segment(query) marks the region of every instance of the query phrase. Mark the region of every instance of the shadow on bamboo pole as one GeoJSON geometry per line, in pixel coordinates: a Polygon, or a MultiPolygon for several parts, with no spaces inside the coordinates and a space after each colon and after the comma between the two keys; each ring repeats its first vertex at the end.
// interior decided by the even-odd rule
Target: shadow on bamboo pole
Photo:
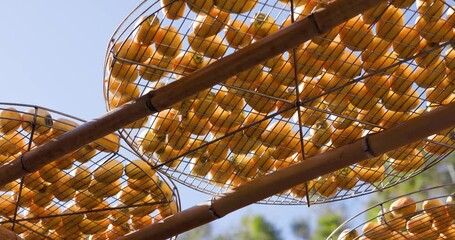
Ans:
{"type": "Polygon", "coordinates": [[[98,118],[79,126],[49,142],[27,152],[11,162],[0,167],[0,186],[4,185],[28,174],[37,171],[45,165],[87,144],[142,118],[165,109],[197,93],[221,82],[278,54],[297,46],[303,42],[330,30],[334,27],[380,3],[385,0],[338,0],[327,5],[327,7],[316,12],[267,37],[260,40],[195,72],[145,95],[132,102],[126,104],[98,118]]]}
{"type": "Polygon", "coordinates": [[[352,143],[306,159],[302,162],[258,178],[244,184],[233,190],[215,198],[210,202],[203,203],[169,217],[160,222],[148,226],[138,231],[120,238],[122,240],[131,240],[152,239],[157,240],[169,238],[222,217],[234,211],[297,185],[369,158],[377,156],[402,146],[406,145],[455,125],[455,102],[446,106],[442,106],[435,110],[378,133],[369,135],[352,143]]]}

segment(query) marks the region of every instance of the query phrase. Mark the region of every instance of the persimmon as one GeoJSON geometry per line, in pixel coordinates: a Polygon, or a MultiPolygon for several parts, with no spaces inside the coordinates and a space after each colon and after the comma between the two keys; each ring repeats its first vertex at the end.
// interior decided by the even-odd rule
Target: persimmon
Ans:
{"type": "Polygon", "coordinates": [[[423,18],[427,18],[428,19],[433,18],[437,19],[442,17],[444,12],[445,6],[446,3],[442,0],[429,0],[431,1],[416,0],[416,5],[417,11],[423,18]]]}
{"type": "Polygon", "coordinates": [[[388,91],[388,93],[383,96],[381,100],[385,108],[394,111],[406,112],[411,111],[419,106],[421,102],[418,94],[415,90],[411,88],[407,93],[403,94],[397,93],[392,91],[388,91]]]}
{"type": "Polygon", "coordinates": [[[55,166],[56,165],[55,162],[51,162],[51,163],[45,165],[37,172],[39,172],[39,176],[45,181],[51,183],[58,181],[62,176],[63,172],[55,166]]]}
{"type": "Polygon", "coordinates": [[[310,0],[311,1],[301,0],[297,0],[294,4],[295,9],[294,12],[294,19],[297,20],[298,20],[311,14],[315,9],[318,5],[318,3],[319,2],[310,0]]]}
{"type": "Polygon", "coordinates": [[[4,134],[8,134],[18,130],[21,125],[22,118],[22,114],[13,107],[9,107],[0,111],[0,131],[4,134]]]}
{"type": "Polygon", "coordinates": [[[187,146],[188,143],[190,138],[191,132],[188,132],[183,126],[179,126],[174,132],[168,134],[168,140],[167,145],[171,146],[174,150],[180,150],[187,146]]]}
{"type": "Polygon", "coordinates": [[[151,45],[155,37],[160,26],[160,21],[159,17],[155,14],[152,14],[148,16],[142,16],[138,18],[135,25],[135,29],[133,34],[135,42],[139,43],[144,46],[148,46],[151,45]]]}
{"type": "Polygon", "coordinates": [[[453,70],[455,70],[455,49],[452,47],[447,49],[444,54],[444,59],[445,65],[448,69],[453,70]]]}
{"type": "Polygon", "coordinates": [[[225,29],[225,37],[230,47],[235,48],[241,48],[246,46],[250,44],[252,37],[248,33],[249,26],[244,22],[240,20],[236,19],[235,19],[228,22],[225,29]]]}
{"type": "Polygon", "coordinates": [[[396,159],[392,161],[390,167],[394,170],[400,172],[404,172],[415,171],[419,169],[425,164],[426,160],[423,154],[417,150],[414,150],[413,155],[414,156],[403,159],[396,159]]]}
{"type": "Polygon", "coordinates": [[[381,209],[378,213],[377,222],[381,224],[381,225],[385,225],[389,227],[392,230],[397,231],[401,231],[401,230],[406,228],[406,219],[397,217],[394,216],[391,211],[388,211],[384,209],[381,209]]]}
{"type": "Polygon", "coordinates": [[[273,68],[277,68],[281,67],[285,64],[286,60],[284,56],[284,54],[279,54],[273,57],[268,59],[262,63],[263,66],[271,69],[273,68]]]}
{"type": "Polygon", "coordinates": [[[214,100],[218,105],[218,106],[225,110],[232,111],[242,111],[245,104],[245,103],[244,99],[236,95],[229,91],[226,87],[222,87],[220,90],[215,93],[213,101],[214,100]]]}
{"type": "Polygon", "coordinates": [[[410,216],[414,214],[417,210],[417,205],[415,201],[411,198],[407,197],[402,197],[392,202],[392,205],[390,205],[390,210],[393,216],[396,217],[401,217],[401,218],[410,216]]]}
{"type": "Polygon", "coordinates": [[[209,172],[212,164],[213,164],[210,160],[208,156],[207,156],[204,155],[199,157],[191,159],[191,165],[190,172],[196,176],[201,177],[205,177],[209,172]]]}
{"type": "Polygon", "coordinates": [[[78,190],[88,188],[92,180],[92,175],[90,169],[86,166],[82,165],[78,165],[71,173],[71,179],[69,183],[71,188],[78,190]]]}
{"type": "Polygon", "coordinates": [[[193,23],[193,30],[195,35],[202,38],[206,38],[214,35],[220,32],[223,28],[229,21],[230,17],[228,12],[220,9],[214,6],[207,14],[199,13],[193,23]]]}
{"type": "Polygon", "coordinates": [[[236,75],[236,78],[243,81],[250,83],[251,83],[255,82],[259,80],[263,80],[264,77],[265,79],[266,74],[263,70],[263,69],[262,65],[259,64],[247,70],[241,72],[236,75]]]}
{"type": "MultiPolygon", "coordinates": [[[[282,142],[277,146],[276,146],[275,150],[271,152],[272,157],[279,160],[282,159],[288,158],[301,151],[301,147],[302,145],[300,137],[298,133],[296,132],[290,132],[289,135],[293,137],[288,139],[287,139],[282,142]]],[[[305,147],[309,144],[313,146],[312,142],[308,143],[308,141],[304,140],[303,145],[305,147]]]]}
{"type": "MultiPolygon", "coordinates": [[[[304,106],[300,108],[300,124],[304,125],[305,126],[310,127],[314,125],[318,122],[324,121],[326,120],[328,115],[322,110],[325,110],[326,106],[326,104],[322,103],[316,104],[318,103],[315,103],[316,107],[315,108],[317,109],[308,108],[304,106]]],[[[295,120],[296,119],[298,118],[294,116],[295,120]]],[[[316,101],[314,102],[318,102],[320,101],[316,101]]]]}
{"type": "Polygon", "coordinates": [[[129,188],[131,187],[125,186],[127,187],[123,187],[120,193],[120,197],[119,197],[123,204],[127,205],[131,205],[135,203],[144,199],[149,194],[145,191],[139,191],[129,188]]]}
{"type": "Polygon", "coordinates": [[[345,129],[352,125],[354,121],[353,119],[356,119],[358,115],[358,112],[356,108],[352,107],[352,105],[349,105],[347,109],[342,112],[341,113],[342,116],[338,116],[335,118],[334,118],[332,122],[332,126],[336,129],[345,129]]]}
{"type": "MultiPolygon", "coordinates": [[[[303,75],[310,77],[314,77],[320,75],[322,71],[323,67],[325,63],[329,62],[329,60],[325,61],[325,62],[315,57],[309,52],[307,50],[299,49],[295,52],[295,57],[294,54],[290,54],[289,61],[291,64],[296,65],[298,72],[303,75]]],[[[344,54],[340,54],[340,58],[342,55],[344,54]]]]}
{"type": "Polygon", "coordinates": [[[366,122],[363,127],[366,129],[370,129],[374,128],[369,124],[378,125],[379,125],[385,112],[385,108],[380,104],[377,104],[368,110],[360,110],[358,113],[357,118],[361,123],[366,122]]]}
{"type": "Polygon", "coordinates": [[[111,183],[121,178],[121,177],[123,173],[123,164],[119,161],[115,159],[112,159],[104,163],[93,172],[93,176],[95,180],[100,182],[107,183],[111,183]]]}
{"type": "MultiPolygon", "coordinates": [[[[339,32],[340,27],[339,25],[334,27],[328,32],[324,33],[323,34],[312,38],[311,41],[317,44],[326,46],[332,43],[336,44],[337,45],[342,45],[338,43],[340,42],[338,41],[334,41],[336,37],[337,37],[339,32]]],[[[328,51],[331,53],[334,51],[328,51]]]]}
{"type": "Polygon", "coordinates": [[[279,29],[278,24],[276,24],[275,20],[268,14],[260,12],[256,13],[251,21],[251,25],[249,26],[248,33],[252,35],[254,39],[255,38],[262,38],[266,36],[270,35],[278,31],[279,29]]]}
{"type": "Polygon", "coordinates": [[[397,36],[404,26],[404,14],[403,10],[392,5],[389,5],[383,13],[376,24],[376,35],[382,38],[390,41],[394,41],[397,36]]]}
{"type": "Polygon", "coordinates": [[[176,111],[171,109],[167,109],[162,111],[157,114],[155,118],[152,122],[152,129],[158,134],[165,134],[173,132],[177,129],[178,126],[180,121],[179,116],[178,116],[176,111]]]}
{"type": "Polygon", "coordinates": [[[352,18],[347,21],[343,24],[340,25],[340,31],[339,33],[341,42],[345,44],[349,48],[354,51],[365,50],[369,44],[373,41],[373,37],[374,35],[372,31],[366,23],[362,19],[359,14],[358,16],[352,18]]]}
{"type": "Polygon", "coordinates": [[[290,137],[289,134],[294,131],[292,131],[293,126],[291,123],[284,121],[276,121],[278,122],[271,123],[267,128],[261,135],[261,140],[264,144],[274,146],[278,146],[281,142],[288,141],[290,137]]]}
{"type": "Polygon", "coordinates": [[[210,10],[214,5],[214,0],[185,0],[186,3],[190,10],[197,14],[198,14],[201,12],[209,12],[210,10]]]}
{"type": "Polygon", "coordinates": [[[219,8],[229,12],[238,14],[247,12],[253,9],[256,5],[258,1],[259,0],[247,0],[239,2],[238,1],[228,0],[215,0],[215,6],[219,8]]]}
{"type": "Polygon", "coordinates": [[[184,17],[186,6],[185,1],[183,0],[160,0],[161,5],[161,9],[166,18],[173,20],[176,20],[181,18],[184,17]]]}
{"type": "Polygon", "coordinates": [[[414,80],[416,84],[420,87],[425,88],[429,88],[434,87],[441,83],[444,79],[445,77],[444,66],[441,60],[439,60],[439,62],[434,65],[428,66],[424,68],[418,67],[416,69],[414,73],[415,77],[414,80]]]}
{"type": "Polygon", "coordinates": [[[431,103],[442,104],[445,100],[449,98],[451,94],[455,91],[455,82],[450,81],[447,77],[446,79],[439,84],[433,88],[428,88],[425,92],[425,98],[431,103]]]}
{"type": "MultiPolygon", "coordinates": [[[[51,129],[53,125],[53,120],[51,115],[49,111],[48,111],[44,109],[40,108],[38,109],[30,109],[25,113],[22,114],[22,129],[30,133],[31,133],[32,127],[33,125],[36,133],[43,134],[45,133],[51,129]]],[[[9,136],[15,136],[10,134],[9,136]]]]}
{"type": "Polygon", "coordinates": [[[272,153],[274,149],[272,148],[265,147],[264,145],[260,145],[253,156],[253,160],[255,165],[258,169],[260,173],[264,174],[268,172],[273,169],[273,166],[275,161],[271,156],[272,153]]]}
{"type": "Polygon", "coordinates": [[[348,166],[347,168],[344,168],[336,172],[335,181],[337,182],[337,186],[341,189],[344,190],[348,190],[353,189],[356,185],[358,181],[358,179],[355,172],[351,170],[348,166]]]}
{"type": "Polygon", "coordinates": [[[371,76],[364,79],[365,86],[368,92],[375,96],[375,97],[380,98],[382,97],[389,92],[389,88],[390,88],[388,79],[389,77],[385,75],[380,75],[376,74],[371,76]]]}
{"type": "Polygon", "coordinates": [[[161,55],[158,53],[154,53],[153,56],[146,60],[144,62],[145,65],[140,65],[138,68],[138,74],[144,79],[148,81],[155,82],[168,75],[172,66],[171,61],[172,59],[161,55]]]}
{"type": "Polygon", "coordinates": [[[409,113],[403,112],[399,112],[391,110],[389,110],[384,113],[383,118],[380,122],[380,125],[386,128],[389,128],[400,123],[405,121],[410,117],[409,113]]]}
{"type": "Polygon", "coordinates": [[[439,142],[453,146],[455,142],[453,139],[452,134],[447,136],[439,135],[430,136],[429,139],[435,142],[427,142],[425,146],[424,145],[424,150],[429,153],[440,155],[446,154],[447,153],[451,151],[451,147],[446,147],[436,143],[439,142]]]}
{"type": "Polygon", "coordinates": [[[336,129],[333,133],[331,137],[332,144],[336,147],[338,147],[351,143],[362,136],[362,129],[360,126],[356,125],[352,125],[344,129],[336,129]]]}
{"type": "Polygon", "coordinates": [[[359,58],[351,51],[346,50],[336,59],[329,59],[323,63],[323,66],[326,70],[328,72],[341,77],[354,78],[360,75],[362,70],[362,64],[359,58]]]}
{"type": "Polygon", "coordinates": [[[376,23],[384,13],[387,9],[389,4],[386,2],[381,2],[374,8],[372,8],[366,11],[362,14],[362,19],[365,23],[370,24],[376,23]]]}
{"type": "Polygon", "coordinates": [[[416,235],[423,233],[429,230],[431,230],[432,218],[431,220],[430,216],[425,213],[422,213],[417,215],[410,218],[407,222],[406,227],[407,231],[416,235]]]}
{"type": "Polygon", "coordinates": [[[245,118],[244,112],[242,111],[230,111],[224,110],[221,108],[217,108],[213,114],[209,117],[209,122],[213,125],[212,130],[214,130],[218,129],[218,131],[226,132],[241,125],[243,122],[245,118]]]}
{"type": "Polygon", "coordinates": [[[305,50],[312,54],[314,57],[321,61],[324,61],[328,59],[334,60],[343,53],[345,49],[345,45],[338,42],[331,42],[327,44],[319,44],[312,41],[310,41],[307,46],[305,50]]]}
{"type": "Polygon", "coordinates": [[[349,95],[347,97],[352,105],[357,108],[364,110],[368,110],[373,108],[378,102],[379,99],[377,98],[368,91],[364,83],[362,82],[354,82],[356,83],[350,85],[350,87],[348,87],[349,91],[349,95]]]}
{"type": "Polygon", "coordinates": [[[294,85],[295,87],[295,78],[299,78],[296,76],[294,70],[295,72],[294,66],[292,63],[288,62],[284,62],[283,65],[279,66],[277,65],[271,68],[270,73],[272,76],[274,81],[280,84],[287,85],[285,86],[290,86],[294,85]]]}
{"type": "Polygon", "coordinates": [[[247,104],[254,110],[261,113],[266,114],[271,112],[275,109],[277,101],[277,100],[257,94],[247,93],[244,98],[246,103],[247,104]]]}
{"type": "Polygon", "coordinates": [[[183,150],[179,150],[175,149],[169,145],[165,145],[155,151],[155,153],[158,157],[157,159],[159,163],[166,165],[168,167],[173,168],[177,168],[180,164],[182,160],[181,158],[176,158],[183,153],[183,150]]]}
{"type": "Polygon", "coordinates": [[[131,39],[125,39],[127,40],[117,42],[114,46],[113,49],[114,53],[116,57],[126,59],[132,61],[138,62],[142,62],[149,58],[153,55],[153,51],[152,47],[148,45],[144,46],[139,43],[135,42],[131,39]]]}
{"type": "Polygon", "coordinates": [[[210,58],[214,58],[216,59],[220,58],[226,53],[228,46],[223,40],[222,38],[217,35],[209,36],[211,37],[203,38],[197,37],[194,33],[190,33],[187,38],[191,48],[195,51],[198,52],[202,53],[202,55],[210,58]]]}
{"type": "Polygon", "coordinates": [[[221,186],[227,185],[231,184],[232,178],[233,180],[234,175],[233,175],[235,168],[232,162],[228,160],[223,160],[223,161],[216,163],[212,165],[208,176],[211,181],[215,184],[221,186]]]}
{"type": "MultiPolygon", "coordinates": [[[[179,34],[178,29],[173,26],[165,26],[167,27],[163,27],[158,30],[155,39],[155,43],[156,51],[161,55],[165,57],[172,58],[173,58],[179,54],[181,50],[182,46],[182,37],[180,33],[179,34]]],[[[144,61],[151,57],[152,56],[148,56],[148,58],[142,60],[144,61]]]]}
{"type": "Polygon", "coordinates": [[[444,42],[449,41],[455,37],[453,30],[453,28],[449,22],[444,19],[437,19],[435,20],[431,19],[427,19],[423,17],[417,17],[415,27],[421,36],[429,42],[436,43],[444,42]]]}
{"type": "Polygon", "coordinates": [[[173,200],[168,203],[162,204],[158,206],[158,211],[161,216],[161,217],[165,218],[174,214],[177,213],[178,209],[177,204],[175,200],[173,200]]]}
{"type": "Polygon", "coordinates": [[[358,162],[357,164],[360,166],[367,168],[375,167],[376,168],[383,166],[387,161],[387,157],[386,155],[382,155],[380,156],[371,158],[358,162]]]}
{"type": "Polygon", "coordinates": [[[58,181],[53,183],[48,187],[52,189],[50,190],[55,197],[57,199],[64,202],[70,201],[71,199],[75,197],[76,190],[71,188],[69,184],[70,179],[70,175],[63,175],[61,179],[58,181]]]}
{"type": "Polygon", "coordinates": [[[415,78],[414,70],[412,66],[408,66],[403,64],[400,64],[391,74],[388,80],[391,90],[398,93],[404,93],[408,92],[411,88],[415,78]]]}
{"type": "Polygon", "coordinates": [[[48,186],[40,176],[39,172],[35,172],[25,176],[23,180],[22,180],[25,186],[33,190],[37,190],[38,191],[43,189],[47,187],[48,186]]]}
{"type": "Polygon", "coordinates": [[[354,166],[353,170],[357,175],[358,178],[362,181],[372,184],[383,181],[386,176],[385,172],[386,170],[384,166],[367,168],[359,166],[354,166]]]}
{"type": "Polygon", "coordinates": [[[313,187],[319,195],[328,198],[335,196],[338,191],[338,188],[337,183],[334,176],[323,176],[314,181],[314,185],[313,187]]]}
{"type": "Polygon", "coordinates": [[[419,46],[420,41],[420,37],[419,33],[414,27],[406,25],[401,30],[398,34],[395,39],[396,40],[392,42],[392,46],[395,53],[397,53],[399,58],[406,59],[413,56],[417,51],[419,46]]]}
{"type": "Polygon", "coordinates": [[[202,54],[201,53],[193,52],[183,52],[178,55],[172,60],[172,68],[177,72],[181,74],[188,74],[195,71],[196,70],[205,66],[207,62],[205,62],[202,54]]]}
{"type": "Polygon", "coordinates": [[[92,146],[96,149],[100,151],[111,153],[109,152],[116,152],[119,150],[120,144],[120,139],[118,135],[114,133],[110,133],[112,134],[107,134],[107,135],[92,142],[92,146]]]}
{"type": "Polygon", "coordinates": [[[210,92],[205,99],[195,99],[192,104],[191,108],[197,116],[203,118],[207,118],[213,114],[218,106],[217,105],[213,100],[215,95],[213,92],[210,92]]]}
{"type": "Polygon", "coordinates": [[[298,185],[290,189],[290,195],[295,198],[305,198],[309,192],[309,190],[313,188],[314,186],[314,182],[311,180],[304,183],[298,185]]]}
{"type": "Polygon", "coordinates": [[[334,131],[331,125],[330,125],[328,121],[322,121],[316,123],[313,128],[310,129],[310,139],[313,144],[317,147],[321,147],[328,143],[333,132],[334,131]]]}
{"type": "Polygon", "coordinates": [[[415,58],[415,61],[419,67],[424,68],[431,66],[433,66],[440,62],[441,58],[440,57],[442,54],[443,48],[439,47],[437,43],[432,43],[424,39],[421,39],[419,43],[416,55],[420,55],[419,56],[415,58]]]}
{"type": "Polygon", "coordinates": [[[378,71],[381,70],[386,74],[390,74],[394,72],[397,67],[397,65],[399,62],[398,56],[394,53],[385,53],[385,55],[380,55],[369,52],[363,52],[361,55],[362,60],[364,61],[362,66],[365,71],[368,72],[373,72],[373,73],[378,71]]]}

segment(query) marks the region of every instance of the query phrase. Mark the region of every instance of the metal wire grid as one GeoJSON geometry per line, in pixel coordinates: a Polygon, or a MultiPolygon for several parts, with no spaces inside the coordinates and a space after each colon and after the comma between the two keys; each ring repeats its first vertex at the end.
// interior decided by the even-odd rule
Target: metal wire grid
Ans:
{"type": "MultiPolygon", "coordinates": [[[[163,177],[142,160],[130,160],[117,152],[120,150],[120,137],[112,134],[102,140],[98,140],[47,165],[38,171],[0,188],[0,225],[12,230],[26,239],[107,239],[113,239],[141,228],[179,211],[180,207],[178,191],[172,183],[163,177]]],[[[66,114],[33,105],[0,103],[0,164],[7,164],[23,153],[56,137],[84,122],[84,121],[66,114]]]]}
{"type": "Polygon", "coordinates": [[[454,185],[452,184],[417,191],[393,198],[362,211],[346,221],[333,231],[327,239],[343,239],[343,235],[346,239],[437,239],[451,239],[455,236],[454,213],[454,185]],[[377,214],[377,217],[370,217],[377,214]]]}
{"type": "MultiPolygon", "coordinates": [[[[121,135],[134,151],[157,169],[183,184],[206,193],[218,194],[259,176],[325,151],[351,142],[369,133],[377,132],[453,101],[454,97],[453,34],[453,1],[437,2],[391,1],[350,20],[329,32],[267,61],[166,110],[137,122],[121,131],[121,135]]],[[[105,69],[104,92],[108,111],[147,92],[160,87],[237,50],[324,6],[325,2],[311,1],[245,1],[246,5],[255,3],[254,8],[242,13],[229,12],[229,17],[221,9],[224,1],[207,2],[208,8],[182,9],[204,1],[173,1],[163,6],[159,1],[144,1],[123,21],[113,35],[107,50],[105,69]],[[172,4],[183,6],[178,19],[172,19],[164,15],[172,4]],[[202,38],[194,36],[201,31],[202,38]]],[[[309,204],[341,200],[387,188],[418,174],[440,161],[453,151],[453,135],[450,129],[398,150],[316,179],[259,202],[271,204],[309,204]]]]}

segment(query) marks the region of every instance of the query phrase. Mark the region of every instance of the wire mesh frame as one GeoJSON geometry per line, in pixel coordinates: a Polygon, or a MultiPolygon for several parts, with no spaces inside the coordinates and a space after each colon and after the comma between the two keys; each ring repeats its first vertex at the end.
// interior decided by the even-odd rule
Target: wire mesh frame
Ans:
{"type": "Polygon", "coordinates": [[[454,183],[447,185],[437,186],[416,191],[395,197],[375,205],[363,211],[358,213],[337,227],[326,239],[342,239],[342,235],[351,239],[436,239],[439,237],[446,239],[450,239],[454,237],[455,229],[453,211],[453,204],[452,200],[454,196],[454,183]],[[377,213],[377,217],[370,217],[372,213],[377,213]]]}
{"type": "MultiPolygon", "coordinates": [[[[397,8],[399,2],[395,1],[345,24],[334,30],[278,57],[248,72],[244,72],[183,103],[121,131],[121,135],[139,155],[167,175],[183,184],[206,193],[218,194],[247,180],[342,144],[366,134],[386,128],[453,100],[453,72],[448,52],[454,39],[438,39],[421,29],[417,31],[415,26],[405,27],[418,18],[424,19],[429,13],[416,6],[397,8]],[[385,25],[393,30],[393,25],[411,29],[401,39],[383,31],[385,25]],[[213,148],[217,147],[229,149],[223,160],[213,160],[213,148]],[[380,16],[397,14],[401,14],[402,22],[380,16]],[[403,43],[403,38],[417,40],[419,47],[403,43]],[[223,129],[222,125],[229,120],[231,125],[223,129]],[[180,140],[189,143],[182,148],[180,140]],[[378,21],[383,25],[378,34],[378,21]],[[352,34],[356,34],[360,38],[352,40],[352,34]],[[228,118],[223,112],[235,117],[228,118]],[[438,77],[431,80],[430,75],[438,77]]],[[[252,10],[238,14],[229,14],[231,23],[226,23],[217,17],[211,23],[216,27],[218,22],[226,25],[223,33],[208,37],[197,46],[190,44],[196,32],[190,25],[200,23],[195,12],[185,10],[178,20],[167,19],[162,11],[178,1],[172,1],[162,7],[157,1],[144,1],[126,18],[115,32],[108,47],[105,65],[104,93],[108,110],[171,81],[221,57],[206,53],[212,44],[217,47],[213,51],[226,47],[225,56],[238,48],[228,36],[235,19],[248,26],[246,31],[239,30],[237,34],[249,39],[260,38],[257,32],[250,32],[251,25],[247,21],[258,22],[258,11],[274,18],[275,22],[266,21],[267,30],[276,31],[275,26],[287,24],[326,4],[309,1],[289,2],[289,6],[276,1],[258,1],[252,10]],[[158,17],[162,30],[173,25],[176,38],[181,37],[181,44],[174,48],[180,50],[181,55],[159,59],[158,49],[168,45],[155,40],[138,51],[133,39],[137,39],[144,22],[154,23],[158,17]],[[198,65],[184,58],[187,53],[195,63],[205,59],[198,65]],[[145,62],[136,61],[144,56],[149,57],[145,62]],[[154,14],[152,18],[139,18],[154,14]]],[[[418,174],[440,161],[453,150],[451,131],[445,131],[406,148],[402,148],[381,158],[370,160],[297,187],[289,191],[265,200],[260,203],[285,204],[321,203],[340,200],[387,188],[418,174]]],[[[448,2],[432,14],[448,16],[453,6],[448,2]]],[[[148,31],[155,31],[153,25],[148,31]]]]}
{"type": "MultiPolygon", "coordinates": [[[[149,225],[180,210],[180,198],[176,187],[172,181],[155,172],[147,163],[140,159],[132,161],[119,153],[135,156],[131,151],[120,146],[120,139],[116,134],[111,134],[84,147],[44,167],[37,172],[0,188],[0,225],[8,228],[25,237],[44,239],[66,239],[70,237],[85,237],[95,239],[115,238],[149,225]]],[[[23,153],[54,138],[86,121],[54,110],[32,105],[24,104],[0,103],[0,150],[1,164],[6,164],[23,153]]]]}

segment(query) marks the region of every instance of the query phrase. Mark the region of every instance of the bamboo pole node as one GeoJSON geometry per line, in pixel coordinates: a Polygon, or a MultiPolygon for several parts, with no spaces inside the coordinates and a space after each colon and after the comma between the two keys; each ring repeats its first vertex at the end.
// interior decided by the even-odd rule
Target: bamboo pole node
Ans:
{"type": "Polygon", "coordinates": [[[159,110],[153,105],[152,101],[155,91],[155,90],[152,91],[147,94],[147,100],[145,102],[146,107],[152,112],[159,112],[159,110]]]}
{"type": "Polygon", "coordinates": [[[364,149],[364,152],[370,157],[368,158],[372,158],[380,156],[381,155],[376,154],[374,150],[371,147],[369,140],[370,135],[373,135],[377,133],[371,133],[373,134],[368,134],[362,138],[362,145],[364,149]]]}
{"type": "Polygon", "coordinates": [[[20,157],[20,161],[22,169],[28,173],[33,173],[33,171],[28,170],[27,167],[26,168],[23,158],[24,160],[24,155],[23,153],[20,157]]]}
{"type": "MultiPolygon", "coordinates": [[[[322,31],[320,27],[316,18],[315,12],[311,13],[308,17],[308,19],[312,22],[316,29],[319,35],[323,34],[325,32],[323,31],[322,31]]],[[[319,9],[318,11],[320,11],[319,9]]]]}
{"type": "Polygon", "coordinates": [[[209,211],[213,216],[214,217],[218,219],[222,218],[224,216],[221,216],[221,215],[217,213],[216,209],[214,207],[214,203],[216,200],[215,196],[214,198],[213,196],[210,201],[210,204],[208,209],[209,211]]]}

